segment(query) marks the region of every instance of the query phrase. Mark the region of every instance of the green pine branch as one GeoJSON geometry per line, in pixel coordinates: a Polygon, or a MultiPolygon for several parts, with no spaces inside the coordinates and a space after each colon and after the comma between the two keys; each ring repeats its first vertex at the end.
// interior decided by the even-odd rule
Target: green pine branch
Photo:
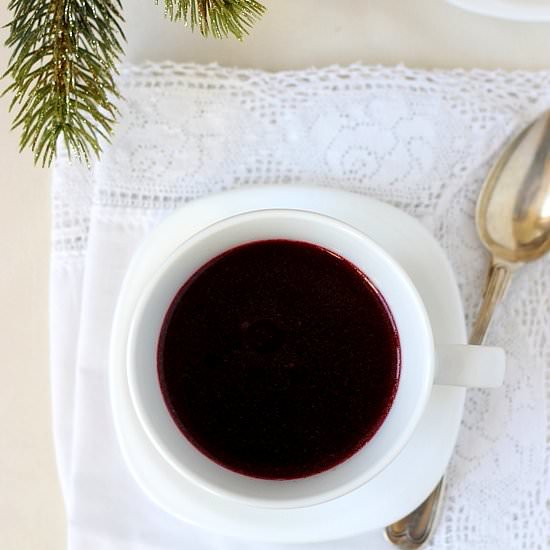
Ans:
{"type": "Polygon", "coordinates": [[[119,95],[114,80],[116,64],[122,52],[120,42],[124,35],[119,24],[122,20],[120,0],[10,0],[9,7],[14,17],[8,25],[10,32],[6,45],[13,49],[6,74],[13,79],[6,91],[14,94],[9,110],[17,109],[12,128],[21,128],[20,146],[32,148],[36,162],[49,166],[55,154],[58,139],[61,135],[70,154],[74,153],[82,160],[88,163],[92,154],[99,156],[101,138],[109,140],[117,110],[111,101],[119,95]]]}
{"type": "MultiPolygon", "coordinates": [[[[6,45],[12,49],[9,65],[4,77],[10,77],[12,81],[4,92],[13,95],[9,111],[16,111],[12,127],[21,130],[20,149],[30,147],[34,154],[35,162],[48,166],[55,155],[58,142],[62,139],[68,152],[89,164],[91,157],[101,155],[101,139],[109,141],[118,111],[113,102],[119,95],[115,81],[117,71],[116,66],[123,52],[121,45],[124,35],[120,25],[123,19],[120,0],[10,0],[8,7],[12,14],[6,45]]],[[[256,20],[263,14],[265,8],[255,0],[164,0],[165,15],[172,20],[182,20],[205,35],[211,35],[220,38],[231,34],[241,40],[256,20]]]]}
{"type": "Polygon", "coordinates": [[[225,38],[231,34],[241,41],[256,21],[264,14],[266,8],[256,0],[164,0],[165,14],[173,21],[182,20],[193,29],[198,28],[203,36],[212,35],[217,38],[225,38]]]}

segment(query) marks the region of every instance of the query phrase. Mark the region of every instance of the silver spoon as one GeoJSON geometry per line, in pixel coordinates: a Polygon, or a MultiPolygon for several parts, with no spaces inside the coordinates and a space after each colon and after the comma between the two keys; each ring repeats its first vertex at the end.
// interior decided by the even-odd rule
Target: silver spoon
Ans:
{"type": "MultiPolygon", "coordinates": [[[[476,224],[480,239],[492,256],[481,306],[469,340],[471,344],[483,344],[497,303],[502,299],[514,272],[524,264],[538,259],[550,250],[550,111],[547,111],[524,130],[507,146],[491,170],[481,189],[476,208],[476,224]]],[[[443,477],[427,499],[409,514],[400,520],[386,527],[385,534],[389,541],[404,550],[417,550],[427,542],[435,528],[441,506],[445,477],[443,477]]]]}

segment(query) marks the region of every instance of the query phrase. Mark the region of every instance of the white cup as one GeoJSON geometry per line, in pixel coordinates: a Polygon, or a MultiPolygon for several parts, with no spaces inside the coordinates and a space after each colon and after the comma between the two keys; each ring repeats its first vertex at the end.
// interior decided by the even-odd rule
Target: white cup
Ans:
{"type": "Polygon", "coordinates": [[[246,213],[222,220],[202,230],[178,247],[159,269],[146,288],[133,315],[127,355],[128,380],[132,401],[140,421],[151,442],[176,471],[201,487],[218,495],[254,506],[278,508],[288,508],[314,505],[346,494],[370,480],[392,461],[406,444],[420,419],[434,383],[470,387],[495,387],[501,384],[504,376],[505,358],[503,350],[491,347],[450,344],[435,350],[430,322],[420,295],[403,269],[379,246],[364,234],[344,223],[320,214],[294,210],[260,210],[246,213]],[[197,450],[181,433],[167,410],[159,384],[157,370],[157,345],[164,317],[173,299],[181,287],[199,268],[222,252],[244,243],[270,239],[287,239],[312,243],[332,251],[345,258],[359,268],[377,288],[385,299],[393,316],[399,336],[401,356],[401,372],[395,399],[386,418],[372,439],[352,457],[330,470],[305,478],[294,480],[265,480],[248,477],[221,467],[197,450]]]}

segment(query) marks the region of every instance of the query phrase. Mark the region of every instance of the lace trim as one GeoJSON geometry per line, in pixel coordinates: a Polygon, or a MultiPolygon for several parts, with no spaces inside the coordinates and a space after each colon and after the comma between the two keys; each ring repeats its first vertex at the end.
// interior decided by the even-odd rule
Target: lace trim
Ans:
{"type": "MultiPolygon", "coordinates": [[[[115,144],[125,142],[117,139],[117,135],[133,130],[170,125],[170,120],[155,119],[147,110],[147,101],[157,103],[170,97],[183,95],[191,101],[190,108],[196,112],[198,103],[204,103],[201,113],[206,114],[206,107],[211,107],[218,117],[223,116],[223,102],[228,99],[239,102],[242,110],[260,117],[275,116],[280,124],[281,113],[296,111],[313,101],[336,101],[342,95],[355,101],[364,93],[366,101],[374,95],[382,96],[391,93],[421,102],[431,101],[468,118],[468,123],[487,131],[499,116],[514,121],[510,126],[510,132],[520,123],[531,118],[549,102],[550,71],[432,70],[411,69],[404,66],[390,67],[355,64],[347,67],[333,66],[317,69],[297,70],[272,73],[259,70],[228,68],[217,65],[180,64],[166,62],[122,66],[119,79],[120,88],[127,101],[120,106],[124,117],[115,132],[115,144]],[[143,95],[144,91],[155,89],[154,96],[143,95]]],[[[131,170],[117,174],[118,178],[97,178],[93,173],[102,167],[102,162],[88,170],[77,163],[72,164],[61,150],[54,172],[53,201],[53,251],[83,251],[86,246],[91,204],[147,209],[172,208],[210,191],[257,183],[306,183],[320,179],[320,184],[362,188],[343,173],[327,179],[321,172],[308,175],[291,168],[284,173],[264,174],[261,170],[235,171],[228,175],[212,172],[196,184],[189,181],[164,182],[154,174],[133,179],[131,170]]],[[[117,158],[117,150],[107,148],[104,157],[110,170],[112,157],[117,158]]],[[[186,136],[185,117],[179,116],[179,136],[186,136]]],[[[163,156],[163,139],[160,135],[156,146],[159,159],[163,156]]]]}

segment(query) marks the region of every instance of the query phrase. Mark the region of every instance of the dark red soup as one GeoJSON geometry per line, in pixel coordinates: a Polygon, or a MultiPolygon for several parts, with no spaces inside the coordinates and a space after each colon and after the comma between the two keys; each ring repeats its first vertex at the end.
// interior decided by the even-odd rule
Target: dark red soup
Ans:
{"type": "Polygon", "coordinates": [[[184,435],[204,454],[226,468],[255,478],[278,479],[302,478],[321,472],[341,463],[361,448],[376,432],[388,413],[398,386],[400,360],[399,341],[393,319],[383,299],[364,274],[344,259],[322,248],[306,243],[282,240],[270,240],[250,243],[227,251],[201,268],[179,291],[164,320],[158,350],[158,369],[162,392],[170,413],[184,435]]]}

